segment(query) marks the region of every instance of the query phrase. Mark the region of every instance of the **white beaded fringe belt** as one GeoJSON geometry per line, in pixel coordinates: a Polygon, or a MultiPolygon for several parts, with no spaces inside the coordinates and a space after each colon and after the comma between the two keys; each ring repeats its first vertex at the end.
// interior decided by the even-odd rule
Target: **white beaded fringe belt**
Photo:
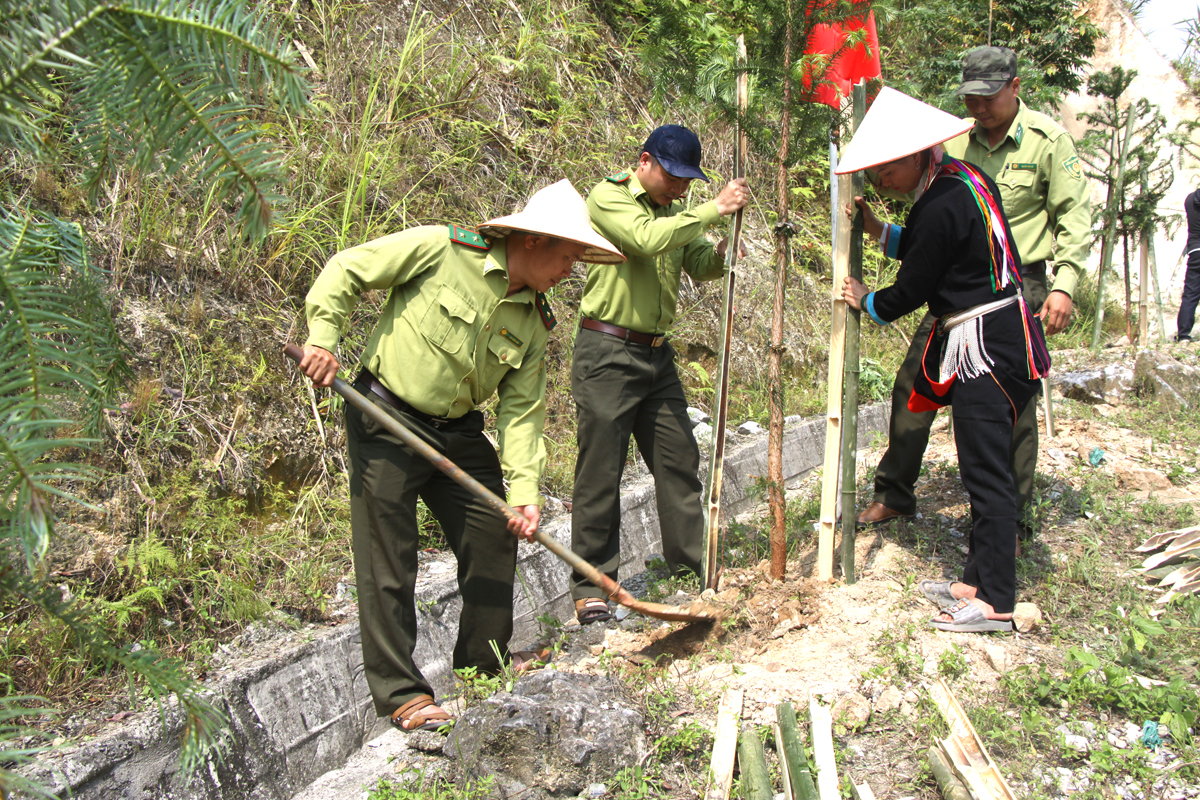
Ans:
{"type": "Polygon", "coordinates": [[[950,375],[959,374],[964,378],[974,378],[991,372],[992,359],[987,354],[983,338],[983,316],[1018,302],[1018,294],[1000,300],[979,305],[958,313],[947,316],[942,321],[942,332],[945,338],[940,371],[941,379],[946,380],[950,375]]]}

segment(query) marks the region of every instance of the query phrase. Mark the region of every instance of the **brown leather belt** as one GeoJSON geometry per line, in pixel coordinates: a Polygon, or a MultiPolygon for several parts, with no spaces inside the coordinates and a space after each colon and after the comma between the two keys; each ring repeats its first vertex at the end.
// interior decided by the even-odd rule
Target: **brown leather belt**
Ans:
{"type": "Polygon", "coordinates": [[[659,347],[663,345],[666,339],[665,335],[656,335],[641,333],[619,326],[591,319],[585,318],[580,323],[582,328],[588,329],[621,338],[627,342],[631,342],[652,347],[659,347]]]}
{"type": "Polygon", "coordinates": [[[436,429],[444,427],[459,420],[429,415],[416,409],[393,393],[377,380],[369,370],[363,367],[355,381],[355,385],[366,388],[371,392],[399,411],[414,417],[436,429]]]}

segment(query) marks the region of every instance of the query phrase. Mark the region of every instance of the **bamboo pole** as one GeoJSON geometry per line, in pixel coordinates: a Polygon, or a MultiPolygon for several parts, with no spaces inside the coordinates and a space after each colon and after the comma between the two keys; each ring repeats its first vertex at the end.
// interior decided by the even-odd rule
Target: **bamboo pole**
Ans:
{"type": "MultiPolygon", "coordinates": [[[[829,580],[833,577],[833,542],[837,511],[839,466],[843,420],[842,407],[846,325],[848,306],[842,298],[842,285],[849,270],[850,220],[840,213],[835,216],[836,243],[834,252],[831,295],[832,317],[827,380],[827,419],[818,548],[818,579],[829,580]]],[[[852,181],[851,175],[840,175],[838,179],[839,197],[850,197],[852,181]]],[[[847,509],[845,513],[853,514],[853,509],[847,509]]]]}
{"type": "Polygon", "coordinates": [[[1159,284],[1154,242],[1154,236],[1149,236],[1149,269],[1151,276],[1155,297],[1159,327],[1159,336],[1160,342],[1167,343],[1167,337],[1165,333],[1165,321],[1163,313],[1163,302],[1159,284]]]}
{"type": "MultiPolygon", "coordinates": [[[[843,412],[844,424],[842,432],[841,519],[842,546],[841,550],[843,575],[847,584],[855,584],[855,530],[857,445],[860,363],[860,311],[847,307],[843,412]]],[[[863,213],[856,207],[853,220],[849,245],[849,276],[862,281],[863,226],[863,213]]],[[[853,125],[856,132],[865,114],[865,83],[860,82],[853,87],[853,125]]],[[[864,192],[863,173],[859,171],[852,174],[850,201],[864,192]]]]}
{"type": "Polygon", "coordinates": [[[1149,248],[1147,231],[1143,230],[1140,236],[1139,291],[1139,335],[1138,342],[1140,347],[1147,347],[1149,338],[1149,305],[1148,301],[1149,265],[1149,248]]]}
{"type": "Polygon", "coordinates": [[[783,702],[776,707],[778,737],[781,743],[779,747],[780,762],[783,766],[787,785],[784,791],[789,791],[795,800],[819,800],[803,742],[800,739],[796,714],[790,702],[783,702]]]}
{"type": "Polygon", "coordinates": [[[748,726],[740,732],[738,740],[738,760],[741,777],[740,795],[743,800],[772,800],[774,795],[766,760],[764,747],[754,727],[748,726]]]}
{"type": "Polygon", "coordinates": [[[966,788],[954,773],[951,766],[943,754],[937,747],[930,747],[926,753],[937,784],[942,795],[945,800],[972,800],[970,795],[966,788]]]}
{"type": "Polygon", "coordinates": [[[768,377],[769,393],[769,433],[767,457],[767,482],[768,504],[771,518],[770,537],[771,579],[782,580],[786,570],[786,500],[783,482],[784,381],[782,376],[783,334],[787,274],[791,259],[790,248],[791,225],[789,219],[789,198],[786,166],[789,154],[790,129],[792,24],[791,5],[789,1],[785,34],[782,132],[776,177],[778,221],[775,227],[777,267],[773,307],[768,377]]]}
{"type": "MultiPolygon", "coordinates": [[[[723,480],[724,448],[728,409],[728,389],[736,266],[740,244],[743,216],[743,208],[735,212],[726,252],[726,269],[721,320],[721,344],[716,385],[715,407],[707,497],[708,521],[706,532],[706,557],[704,581],[707,588],[716,588],[721,511],[720,498],[723,480]]],[[[737,99],[739,116],[737,121],[734,160],[734,178],[744,177],[744,158],[746,150],[746,138],[742,123],[748,104],[748,75],[746,68],[747,54],[743,34],[737,38],[738,56],[737,99]]]]}
{"type": "Polygon", "coordinates": [[[1119,145],[1118,167],[1115,181],[1109,187],[1106,208],[1109,218],[1097,281],[1097,306],[1091,346],[1092,351],[1098,351],[1104,316],[1104,285],[1105,273],[1111,265],[1115,246],[1117,215],[1112,205],[1115,199],[1118,203],[1124,188],[1124,176],[1130,140],[1132,136],[1136,111],[1131,103],[1128,108],[1129,113],[1123,139],[1118,135],[1118,131],[1114,130],[1113,151],[1117,150],[1119,145]]]}

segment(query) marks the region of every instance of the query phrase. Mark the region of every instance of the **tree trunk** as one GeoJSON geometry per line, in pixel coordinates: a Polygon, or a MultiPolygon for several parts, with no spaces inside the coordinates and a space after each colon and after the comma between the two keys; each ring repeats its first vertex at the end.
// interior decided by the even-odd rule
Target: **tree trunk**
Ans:
{"type": "Polygon", "coordinates": [[[784,417],[784,394],[782,374],[783,330],[787,270],[790,263],[790,235],[787,169],[789,142],[791,87],[790,77],[792,36],[791,12],[789,3],[788,23],[785,30],[783,109],[777,171],[778,222],[776,229],[776,253],[777,271],[774,296],[768,378],[769,392],[769,433],[767,466],[768,476],[768,497],[771,520],[770,535],[770,575],[772,579],[783,579],[786,569],[786,499],[783,483],[782,452],[784,417]]]}

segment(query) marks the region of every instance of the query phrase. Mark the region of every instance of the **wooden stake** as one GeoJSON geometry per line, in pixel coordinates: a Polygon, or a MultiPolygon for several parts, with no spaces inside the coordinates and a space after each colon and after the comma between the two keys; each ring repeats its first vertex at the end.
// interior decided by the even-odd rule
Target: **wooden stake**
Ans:
{"type": "Polygon", "coordinates": [[[705,800],[727,800],[730,792],[735,762],[739,722],[743,701],[743,691],[738,689],[725,689],[718,711],[718,719],[710,767],[709,783],[705,795],[705,800]]]}
{"type": "MultiPolygon", "coordinates": [[[[723,458],[728,409],[728,389],[736,268],[742,228],[743,210],[739,209],[734,215],[732,230],[726,253],[726,269],[721,320],[721,345],[716,390],[710,466],[708,478],[708,522],[706,530],[706,559],[704,581],[707,588],[716,588],[720,523],[720,497],[723,480],[723,458]]],[[[745,69],[747,54],[743,35],[738,36],[738,59],[737,98],[739,113],[734,159],[735,177],[744,177],[744,158],[747,142],[741,122],[748,105],[748,74],[745,69]]]]}
{"type": "Polygon", "coordinates": [[[822,705],[814,698],[810,698],[809,709],[811,728],[811,740],[814,752],[814,760],[817,771],[817,784],[820,800],[840,800],[840,795],[832,737],[832,718],[830,710],[822,705]]]}
{"type": "Polygon", "coordinates": [[[1152,235],[1149,238],[1149,271],[1154,292],[1159,326],[1159,336],[1160,342],[1165,343],[1167,342],[1162,296],[1160,290],[1155,253],[1154,239],[1152,235]]]}
{"type": "Polygon", "coordinates": [[[855,784],[851,780],[851,789],[853,797],[857,800],[876,800],[873,791],[866,782],[860,784],[855,784]]]}
{"type": "MultiPolygon", "coordinates": [[[[848,274],[851,221],[839,212],[836,216],[836,236],[834,253],[831,296],[832,316],[828,367],[827,420],[818,549],[818,579],[829,580],[833,577],[833,542],[837,511],[839,468],[841,449],[843,381],[846,325],[848,306],[842,298],[842,283],[848,274]]],[[[841,198],[851,197],[852,176],[840,175],[838,182],[838,193],[841,198]]],[[[853,514],[853,509],[844,509],[843,513],[853,514]]]]}

